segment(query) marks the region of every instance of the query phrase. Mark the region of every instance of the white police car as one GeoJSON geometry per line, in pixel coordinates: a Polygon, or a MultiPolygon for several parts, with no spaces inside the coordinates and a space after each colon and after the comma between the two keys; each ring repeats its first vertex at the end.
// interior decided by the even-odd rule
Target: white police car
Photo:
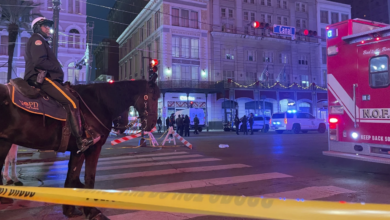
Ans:
{"type": "Polygon", "coordinates": [[[326,127],[325,120],[316,118],[312,115],[308,113],[304,112],[298,112],[295,110],[288,110],[287,112],[275,113],[272,115],[272,119],[270,121],[270,127],[280,134],[286,131],[291,131],[296,134],[301,133],[299,132],[306,133],[309,131],[318,131],[319,133],[323,133],[326,131],[326,127]]]}
{"type": "MultiPolygon", "coordinates": [[[[262,116],[254,116],[254,120],[253,129],[254,131],[258,131],[260,130],[264,132],[265,133],[269,131],[269,123],[270,117],[266,116],[265,118],[262,116]]],[[[249,132],[250,131],[249,118],[248,116],[247,128],[249,132]]],[[[242,122],[239,125],[240,130],[241,132],[243,131],[242,122]]]]}

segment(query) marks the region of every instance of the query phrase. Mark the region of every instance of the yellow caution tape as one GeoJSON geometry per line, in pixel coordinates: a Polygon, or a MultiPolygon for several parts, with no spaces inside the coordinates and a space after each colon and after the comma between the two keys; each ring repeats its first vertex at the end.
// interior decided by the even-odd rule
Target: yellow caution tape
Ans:
{"type": "Polygon", "coordinates": [[[311,201],[276,199],[264,199],[256,197],[232,196],[200,194],[157,192],[125,191],[60,188],[28,187],[4,186],[0,186],[0,197],[7,197],[17,199],[51,203],[72,205],[79,206],[86,206],[119,209],[157,211],[210,215],[247,218],[268,219],[325,220],[348,220],[352,219],[356,220],[367,219],[373,220],[390,218],[390,205],[374,204],[359,204],[316,201],[311,201]]]}

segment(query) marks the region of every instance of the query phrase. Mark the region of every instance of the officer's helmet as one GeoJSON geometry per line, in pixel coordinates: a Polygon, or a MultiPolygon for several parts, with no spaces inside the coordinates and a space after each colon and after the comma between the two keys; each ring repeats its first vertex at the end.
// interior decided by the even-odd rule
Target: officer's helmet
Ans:
{"type": "Polygon", "coordinates": [[[37,17],[39,18],[35,18],[32,22],[31,27],[34,33],[38,33],[40,31],[40,27],[43,25],[46,25],[51,27],[52,26],[54,22],[45,18],[46,17],[37,17]]]}

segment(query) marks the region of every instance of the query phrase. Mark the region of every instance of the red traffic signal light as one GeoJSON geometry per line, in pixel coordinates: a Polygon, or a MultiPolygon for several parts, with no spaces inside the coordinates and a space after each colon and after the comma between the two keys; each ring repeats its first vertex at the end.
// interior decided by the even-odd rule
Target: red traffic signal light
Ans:
{"type": "Polygon", "coordinates": [[[304,35],[308,35],[309,33],[309,31],[308,30],[304,30],[303,34],[304,32],[304,35]]]}
{"type": "Polygon", "coordinates": [[[158,60],[157,59],[153,59],[150,61],[150,65],[153,67],[157,65],[158,65],[158,60]]]}
{"type": "Polygon", "coordinates": [[[114,79],[113,81],[112,79],[108,81],[110,84],[114,83],[114,79]]]}
{"type": "Polygon", "coordinates": [[[256,21],[253,21],[251,25],[252,25],[253,28],[259,28],[260,26],[260,22],[256,21]]]}

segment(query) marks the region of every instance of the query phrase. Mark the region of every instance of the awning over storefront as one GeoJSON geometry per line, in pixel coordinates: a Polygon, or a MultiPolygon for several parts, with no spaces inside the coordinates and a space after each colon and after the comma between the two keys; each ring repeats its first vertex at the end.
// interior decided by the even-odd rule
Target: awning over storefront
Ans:
{"type": "Polygon", "coordinates": [[[297,100],[305,99],[312,100],[312,94],[309,92],[297,92],[297,100]]]}
{"type": "Polygon", "coordinates": [[[253,90],[235,90],[235,97],[236,99],[241,98],[249,98],[254,99],[254,95],[253,90]]]}

